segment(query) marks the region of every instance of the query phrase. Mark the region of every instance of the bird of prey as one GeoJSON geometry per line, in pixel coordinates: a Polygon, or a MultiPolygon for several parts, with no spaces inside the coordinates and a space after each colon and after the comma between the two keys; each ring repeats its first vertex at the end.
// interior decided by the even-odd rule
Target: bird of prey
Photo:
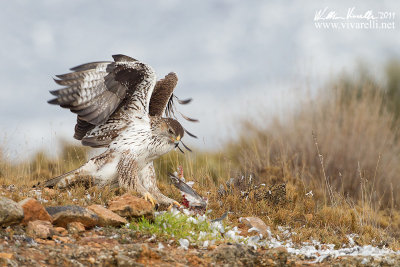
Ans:
{"type": "MultiPolygon", "coordinates": [[[[177,202],[162,194],[157,186],[153,160],[177,147],[183,152],[179,144],[190,150],[181,140],[185,131],[189,136],[196,137],[184,129],[180,123],[175,119],[174,104],[174,98],[181,104],[188,104],[191,100],[179,100],[173,93],[178,80],[176,73],[170,73],[157,82],[155,72],[150,66],[135,59],[124,55],[113,55],[114,62],[110,61],[92,62],[72,68],[70,73],[56,76],[55,82],[65,88],[49,92],[57,97],[47,102],[69,109],[77,115],[74,138],[81,141],[83,145],[97,148],[101,147],[108,148],[105,152],[91,159],[85,164],[79,168],[44,182],[44,187],[51,187],[55,186],[62,188],[81,182],[89,182],[93,185],[116,185],[139,193],[153,204],[170,205],[177,202]]],[[[186,119],[190,121],[198,121],[182,115],[186,119]]]]}

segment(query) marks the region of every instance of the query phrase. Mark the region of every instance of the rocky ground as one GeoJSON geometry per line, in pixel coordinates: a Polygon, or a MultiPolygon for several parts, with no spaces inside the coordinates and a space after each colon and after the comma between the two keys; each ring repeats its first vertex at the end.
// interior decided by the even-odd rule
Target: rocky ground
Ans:
{"type": "MultiPolygon", "coordinates": [[[[129,228],[127,223],[143,217],[151,221],[156,215],[151,204],[142,199],[127,194],[113,199],[108,203],[107,208],[99,205],[92,205],[87,207],[69,206],[43,207],[41,203],[33,198],[25,199],[17,203],[8,198],[0,197],[0,266],[222,266],[346,266],[400,266],[400,254],[395,253],[384,256],[342,256],[311,257],[306,254],[294,254],[288,247],[258,246],[251,246],[245,245],[240,242],[220,241],[208,246],[200,246],[194,243],[189,246],[184,246],[180,241],[173,238],[163,238],[129,228]]],[[[261,220],[257,218],[244,218],[244,228],[240,229],[249,235],[254,231],[268,238],[267,230],[261,220]]]]}

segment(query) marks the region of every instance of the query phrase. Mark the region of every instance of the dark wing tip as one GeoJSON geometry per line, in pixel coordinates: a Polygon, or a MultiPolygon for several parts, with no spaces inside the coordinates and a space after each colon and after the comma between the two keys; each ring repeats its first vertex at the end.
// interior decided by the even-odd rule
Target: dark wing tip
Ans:
{"type": "Polygon", "coordinates": [[[185,105],[190,103],[193,99],[191,98],[183,100],[182,100],[178,98],[177,99],[179,104],[181,104],[185,105]]]}
{"type": "Polygon", "coordinates": [[[68,79],[69,76],[72,76],[70,75],[74,73],[64,73],[66,74],[61,74],[55,75],[56,77],[62,80],[64,79],[68,79]]]}
{"type": "Polygon", "coordinates": [[[190,152],[194,152],[192,150],[181,141],[182,145],[190,152]]]}
{"type": "Polygon", "coordinates": [[[48,101],[46,101],[50,104],[54,104],[58,105],[59,104],[58,99],[59,98],[56,98],[52,99],[48,101]]]}
{"type": "Polygon", "coordinates": [[[185,133],[186,133],[190,136],[197,139],[198,137],[185,129],[184,128],[185,133]]]}
{"type": "Polygon", "coordinates": [[[53,90],[49,91],[52,95],[57,96],[59,95],[59,90],[53,90]]]}
{"type": "Polygon", "coordinates": [[[182,154],[185,154],[183,150],[178,146],[177,147],[182,154]]]}
{"type": "Polygon", "coordinates": [[[65,85],[63,82],[63,80],[53,78],[54,82],[58,84],[59,85],[65,85]]]}
{"type": "Polygon", "coordinates": [[[117,55],[112,55],[113,58],[115,62],[124,62],[128,61],[129,62],[133,62],[138,61],[138,60],[128,56],[120,54],[115,54],[117,55]]]}
{"type": "Polygon", "coordinates": [[[180,112],[179,112],[182,117],[187,120],[191,122],[199,122],[199,120],[191,118],[186,116],[180,112]]]}

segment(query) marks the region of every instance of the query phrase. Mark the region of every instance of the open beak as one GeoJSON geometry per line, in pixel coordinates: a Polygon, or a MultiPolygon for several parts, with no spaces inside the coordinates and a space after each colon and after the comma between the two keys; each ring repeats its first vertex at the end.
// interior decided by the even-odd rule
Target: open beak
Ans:
{"type": "Polygon", "coordinates": [[[176,138],[175,140],[174,138],[175,148],[178,147],[179,143],[181,138],[179,134],[176,138]]]}

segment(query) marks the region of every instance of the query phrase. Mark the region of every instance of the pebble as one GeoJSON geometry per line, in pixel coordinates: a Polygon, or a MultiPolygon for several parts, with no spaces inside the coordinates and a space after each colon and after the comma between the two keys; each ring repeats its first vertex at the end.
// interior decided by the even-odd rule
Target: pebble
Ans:
{"type": "Polygon", "coordinates": [[[48,221],[34,220],[36,221],[29,221],[28,224],[26,231],[27,235],[33,238],[37,238],[46,239],[51,238],[54,234],[54,232],[53,225],[48,221]]]}
{"type": "Polygon", "coordinates": [[[140,218],[143,216],[149,219],[154,219],[154,210],[151,204],[147,201],[145,199],[136,197],[129,194],[125,194],[122,196],[113,198],[109,203],[108,209],[114,212],[123,217],[132,218],[140,218]]]}
{"type": "Polygon", "coordinates": [[[24,215],[22,207],[12,200],[4,197],[0,197],[0,226],[7,226],[15,224],[18,224],[24,217],[24,215]]]}

